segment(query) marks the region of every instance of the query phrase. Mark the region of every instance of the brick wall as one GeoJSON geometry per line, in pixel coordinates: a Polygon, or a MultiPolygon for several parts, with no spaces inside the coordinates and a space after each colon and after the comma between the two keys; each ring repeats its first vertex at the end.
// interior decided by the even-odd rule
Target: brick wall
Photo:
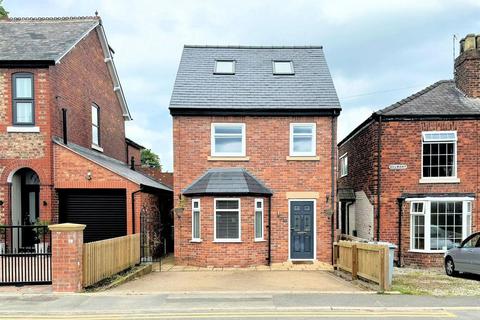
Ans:
{"type": "Polygon", "coordinates": [[[136,166],[141,164],[141,150],[128,144],[127,143],[126,149],[127,147],[127,159],[128,163],[131,164],[131,160],[132,156],[134,157],[136,166]]]}
{"type": "Polygon", "coordinates": [[[78,292],[82,291],[83,263],[83,227],[76,225],[79,227],[69,229],[64,227],[66,225],[57,225],[52,227],[52,288],[53,292],[78,292]]]}
{"type": "Polygon", "coordinates": [[[469,50],[464,52],[457,57],[455,61],[455,81],[458,88],[468,96],[473,97],[480,98],[480,48],[479,48],[475,50],[469,50]]]}
{"type": "Polygon", "coordinates": [[[51,220],[51,206],[53,194],[51,186],[53,182],[51,173],[52,165],[51,159],[52,151],[50,142],[51,126],[50,108],[51,102],[51,77],[49,69],[32,69],[28,68],[16,69],[10,69],[2,68],[0,72],[0,198],[4,203],[0,208],[0,223],[10,224],[10,194],[8,181],[12,174],[21,168],[28,167],[35,171],[40,179],[40,219],[51,220]],[[40,129],[40,133],[7,133],[7,127],[12,126],[12,74],[19,72],[28,72],[33,74],[34,80],[35,125],[40,129]]]}
{"type": "Polygon", "coordinates": [[[97,33],[94,31],[77,44],[75,48],[64,57],[61,62],[52,68],[53,97],[59,97],[54,101],[53,118],[53,136],[62,137],[62,108],[67,108],[68,140],[90,149],[92,144],[91,127],[91,107],[93,102],[100,107],[100,144],[104,150],[104,154],[122,161],[126,162],[126,149],[124,119],[121,107],[113,90],[113,84],[106,64],[104,60],[104,56],[97,33]]]}
{"type": "MultiPolygon", "coordinates": [[[[132,205],[131,194],[135,191],[139,189],[139,185],[126,179],[121,176],[82,157],[62,146],[58,145],[54,145],[55,159],[55,189],[126,189],[127,221],[127,230],[128,234],[132,233],[132,205]],[[91,172],[91,180],[86,179],[87,172],[91,172]]],[[[140,232],[140,218],[139,213],[142,207],[142,196],[140,192],[135,195],[135,228],[136,232],[140,232]]]]}
{"type": "Polygon", "coordinates": [[[169,172],[162,172],[161,168],[156,168],[146,167],[139,165],[141,166],[136,166],[136,170],[141,172],[151,177],[156,180],[161,182],[166,185],[173,188],[173,180],[174,176],[173,173],[169,172]]]}
{"type": "MultiPolygon", "coordinates": [[[[440,121],[390,121],[382,123],[382,146],[381,161],[382,165],[381,184],[381,222],[380,239],[398,244],[398,231],[399,211],[397,198],[404,193],[477,193],[476,199],[473,204],[472,221],[472,230],[478,230],[480,226],[480,216],[478,212],[478,197],[480,154],[479,122],[474,120],[440,121]],[[458,135],[457,152],[458,177],[461,183],[420,183],[421,173],[421,165],[422,131],[440,131],[456,130],[458,135]],[[407,164],[407,170],[392,170],[388,168],[392,164],[407,164]]],[[[376,123],[355,138],[349,141],[339,148],[339,154],[348,150],[349,154],[349,176],[339,179],[339,186],[351,185],[358,192],[358,188],[373,196],[375,209],[375,221],[376,219],[376,191],[372,193],[377,188],[360,182],[370,176],[376,176],[376,170],[375,165],[367,167],[360,163],[365,155],[361,147],[367,140],[369,135],[373,141],[376,123]]],[[[405,264],[431,265],[435,263],[437,266],[441,258],[441,254],[435,254],[413,253],[409,252],[410,244],[410,207],[406,203],[403,208],[402,229],[402,250],[405,264]]],[[[376,180],[372,179],[375,186],[376,180]]]]}
{"type": "MultiPolygon", "coordinates": [[[[316,255],[318,260],[331,263],[331,218],[325,214],[330,207],[331,185],[331,133],[332,119],[328,117],[211,117],[186,117],[176,116],[173,120],[174,154],[174,198],[176,207],[182,190],[210,168],[219,167],[241,167],[246,169],[267,185],[274,193],[272,200],[272,262],[282,262],[288,260],[288,200],[285,193],[303,191],[318,192],[319,196],[316,209],[317,215],[317,250],[316,255]],[[207,161],[210,154],[211,122],[242,122],[246,124],[246,151],[249,161],[232,162],[228,161],[207,161]],[[289,128],[291,122],[315,122],[317,126],[317,153],[320,161],[287,161],[286,158],[289,154],[289,128]]],[[[213,243],[209,237],[200,245],[187,243],[191,238],[191,221],[186,218],[180,221],[175,216],[175,257],[180,260],[187,259],[191,263],[205,264],[206,262],[219,265],[229,263],[230,259],[236,263],[235,255],[253,244],[249,242],[239,244],[223,244],[213,243]],[[225,260],[225,254],[220,254],[222,249],[232,253],[229,259],[225,260]],[[202,248],[200,255],[189,247],[202,248]]],[[[262,247],[254,250],[256,256],[249,259],[248,263],[262,262],[265,256],[262,247]]],[[[205,207],[202,214],[203,219],[213,218],[212,208],[205,207]]],[[[253,216],[253,203],[251,209],[242,216],[242,220],[253,216]]],[[[212,227],[202,222],[202,229],[212,227]]],[[[190,214],[187,207],[184,216],[190,214]]],[[[213,200],[204,200],[207,205],[213,200]]],[[[259,248],[263,244],[254,244],[259,248]]]]}

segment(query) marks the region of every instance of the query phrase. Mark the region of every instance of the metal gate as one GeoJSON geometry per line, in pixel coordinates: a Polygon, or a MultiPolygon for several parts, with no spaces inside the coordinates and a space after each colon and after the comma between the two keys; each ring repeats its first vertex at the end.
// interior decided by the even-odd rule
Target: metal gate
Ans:
{"type": "Polygon", "coordinates": [[[40,284],[50,284],[52,279],[51,256],[51,234],[47,226],[33,226],[23,225],[21,226],[0,226],[0,286],[11,285],[40,284]]]}
{"type": "Polygon", "coordinates": [[[143,208],[140,213],[141,235],[141,262],[155,262],[159,261],[165,254],[166,247],[165,244],[165,240],[162,236],[162,226],[161,221],[160,212],[153,214],[148,214],[143,208]]]}

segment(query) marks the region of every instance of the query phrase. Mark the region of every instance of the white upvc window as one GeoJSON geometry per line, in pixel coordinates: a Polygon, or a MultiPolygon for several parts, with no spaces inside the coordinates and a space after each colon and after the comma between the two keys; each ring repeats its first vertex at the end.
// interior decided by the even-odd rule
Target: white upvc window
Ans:
{"type": "Polygon", "coordinates": [[[92,144],[96,146],[100,146],[100,108],[96,105],[92,105],[91,108],[92,128],[92,144]]]}
{"type": "Polygon", "coordinates": [[[263,199],[255,199],[254,218],[254,223],[255,241],[260,241],[264,240],[264,203],[263,199]]]}
{"type": "Polygon", "coordinates": [[[216,198],[214,201],[214,206],[215,210],[214,215],[214,242],[241,242],[241,214],[240,199],[236,198],[216,198]]]}
{"type": "Polygon", "coordinates": [[[347,152],[340,157],[340,176],[343,177],[348,175],[348,157],[347,152]]]}
{"type": "Polygon", "coordinates": [[[290,123],[290,156],[316,156],[316,123],[290,123]]]}
{"type": "Polygon", "coordinates": [[[276,60],[278,61],[273,61],[273,74],[276,75],[293,75],[294,73],[293,62],[290,60],[276,60]]]}
{"type": "Polygon", "coordinates": [[[201,214],[200,199],[193,199],[192,202],[192,241],[201,241],[201,214]]]}
{"type": "Polygon", "coordinates": [[[435,181],[436,180],[442,180],[455,179],[457,176],[457,131],[427,131],[422,133],[422,179],[435,181]]]}
{"type": "Polygon", "coordinates": [[[245,124],[244,123],[212,123],[211,130],[211,156],[246,156],[245,124]]]}
{"type": "Polygon", "coordinates": [[[471,199],[459,198],[431,198],[427,200],[415,200],[410,203],[410,248],[412,251],[435,252],[443,252],[453,247],[471,234],[471,199]]]}
{"type": "Polygon", "coordinates": [[[235,74],[235,61],[233,60],[217,60],[216,59],[215,64],[214,74],[222,74],[226,75],[231,74],[235,74]]]}

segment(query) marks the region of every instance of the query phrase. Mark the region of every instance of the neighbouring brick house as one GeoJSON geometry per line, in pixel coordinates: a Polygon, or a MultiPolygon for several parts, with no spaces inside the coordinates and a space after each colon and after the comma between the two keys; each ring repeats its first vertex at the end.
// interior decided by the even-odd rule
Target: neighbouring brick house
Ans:
{"type": "MultiPolygon", "coordinates": [[[[30,225],[41,219],[50,223],[71,222],[87,224],[85,239],[91,241],[138,232],[140,228],[140,212],[157,216],[160,211],[168,214],[172,205],[171,188],[129,168],[127,154],[133,154],[128,148],[133,144],[125,140],[125,122],[131,118],[113,61],[113,52],[107,41],[101,19],[97,17],[72,17],[68,18],[9,18],[0,20],[0,224],[15,225],[30,225]]],[[[19,241],[13,245],[17,250],[31,246],[30,239],[19,237],[19,241]]]]}
{"type": "Polygon", "coordinates": [[[480,36],[469,35],[461,41],[460,55],[455,59],[455,80],[440,81],[411,96],[373,114],[339,143],[339,175],[338,179],[339,227],[342,232],[368,239],[392,242],[398,246],[395,259],[399,265],[412,264],[428,266],[443,266],[443,252],[480,227],[480,218],[478,211],[479,173],[480,159],[478,152],[480,145],[479,131],[480,125],[480,36]]]}
{"type": "Polygon", "coordinates": [[[334,233],[335,181],[336,136],[337,118],[341,110],[335,89],[321,47],[185,46],[183,52],[170,104],[170,110],[173,120],[174,156],[175,246],[175,259],[182,263],[199,266],[229,267],[263,265],[273,262],[316,260],[331,263],[334,233]]]}

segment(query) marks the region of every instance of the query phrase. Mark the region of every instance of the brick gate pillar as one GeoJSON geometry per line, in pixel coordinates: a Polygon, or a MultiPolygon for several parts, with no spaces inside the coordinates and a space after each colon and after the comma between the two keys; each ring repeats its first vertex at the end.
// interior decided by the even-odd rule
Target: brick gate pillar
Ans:
{"type": "Polygon", "coordinates": [[[49,225],[52,235],[52,288],[54,292],[78,292],[82,291],[83,253],[83,231],[87,225],[64,223],[64,224],[49,225]]]}

